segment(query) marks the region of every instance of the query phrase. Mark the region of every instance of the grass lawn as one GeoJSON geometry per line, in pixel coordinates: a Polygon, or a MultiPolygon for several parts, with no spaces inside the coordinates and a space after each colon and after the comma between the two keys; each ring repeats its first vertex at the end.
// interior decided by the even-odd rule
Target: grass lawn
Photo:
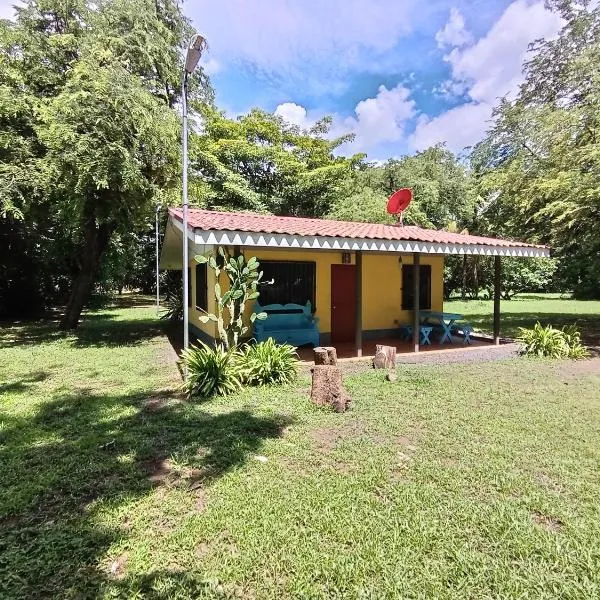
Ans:
{"type": "Polygon", "coordinates": [[[384,382],[381,372],[367,371],[347,376],[347,386],[355,401],[354,410],[341,416],[309,405],[307,375],[288,388],[253,389],[231,398],[202,404],[183,402],[177,393],[178,375],[170,348],[148,306],[121,306],[88,314],[78,334],[62,335],[46,323],[5,325],[0,334],[0,598],[237,598],[260,599],[323,598],[562,598],[600,598],[600,359],[576,363],[523,360],[465,365],[402,365],[396,383],[384,382]]]}
{"type": "MultiPolygon", "coordinates": [[[[581,329],[584,342],[591,346],[600,347],[600,301],[589,301],[573,300],[559,294],[524,294],[501,302],[501,334],[510,337],[516,337],[519,333],[518,327],[531,328],[538,320],[544,325],[550,324],[557,327],[569,324],[576,323],[581,329]]],[[[476,329],[489,332],[493,331],[493,300],[470,300],[464,301],[454,300],[444,303],[444,310],[464,314],[466,319],[474,325],[476,329]]]]}

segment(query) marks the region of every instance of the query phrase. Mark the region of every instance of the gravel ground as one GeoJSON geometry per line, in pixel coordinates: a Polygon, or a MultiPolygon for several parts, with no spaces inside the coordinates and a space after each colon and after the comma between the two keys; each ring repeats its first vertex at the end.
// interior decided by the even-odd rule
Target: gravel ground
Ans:
{"type": "Polygon", "coordinates": [[[436,353],[423,352],[418,354],[402,354],[397,357],[397,364],[415,363],[434,364],[467,363],[484,362],[495,360],[501,360],[518,356],[518,344],[513,343],[497,346],[481,347],[477,349],[473,348],[463,351],[436,353]]]}

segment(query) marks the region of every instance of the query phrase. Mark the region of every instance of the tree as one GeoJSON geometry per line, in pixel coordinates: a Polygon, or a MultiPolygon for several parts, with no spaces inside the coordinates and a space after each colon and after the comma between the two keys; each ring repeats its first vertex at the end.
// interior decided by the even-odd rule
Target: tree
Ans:
{"type": "Polygon", "coordinates": [[[573,289],[576,295],[600,297],[600,231],[597,226],[600,219],[600,154],[598,150],[600,137],[600,8],[586,1],[553,0],[547,4],[559,12],[566,22],[557,39],[537,41],[532,47],[532,56],[525,66],[525,80],[515,101],[502,100],[495,112],[495,123],[485,140],[475,148],[473,163],[481,184],[481,191],[490,204],[490,215],[497,227],[514,235],[552,245],[556,255],[561,259],[560,275],[564,286],[573,289]]]}
{"type": "Polygon", "coordinates": [[[197,110],[202,119],[202,130],[191,136],[192,196],[200,205],[220,209],[246,209],[277,214],[304,216],[321,216],[329,210],[338,194],[339,187],[362,160],[362,154],[347,158],[333,155],[334,150],[347,140],[347,136],[331,141],[325,137],[332,120],[325,118],[309,130],[303,131],[278,117],[256,109],[236,119],[231,119],[208,105],[196,105],[197,110]]]}
{"type": "MultiPolygon", "coordinates": [[[[9,134],[17,143],[11,156],[6,156],[0,175],[10,193],[3,196],[2,207],[16,207],[26,222],[35,222],[36,215],[52,213],[52,225],[58,236],[47,245],[69,247],[75,258],[68,267],[72,278],[71,291],[61,327],[76,328],[83,307],[91,291],[113,236],[144,229],[156,203],[165,202],[170,190],[177,186],[179,157],[179,124],[174,108],[178,99],[181,68],[181,50],[192,31],[176,0],[115,0],[63,2],[56,0],[30,0],[18,12],[16,23],[2,25],[2,61],[10,67],[1,82],[3,93],[23,107],[12,116],[0,99],[0,118],[9,122],[9,134]]],[[[207,82],[201,71],[192,86],[193,93],[207,100],[207,82]]],[[[29,226],[32,235],[37,228],[29,226]]]]}
{"type": "Polygon", "coordinates": [[[404,224],[442,229],[450,226],[463,228],[469,224],[477,199],[475,186],[467,166],[458,161],[454,154],[442,146],[436,146],[414,155],[389,160],[381,166],[361,165],[345,183],[337,200],[329,213],[332,218],[349,218],[353,220],[386,223],[392,223],[396,221],[386,213],[385,202],[392,193],[400,188],[407,187],[413,189],[413,200],[404,215],[404,224]]]}

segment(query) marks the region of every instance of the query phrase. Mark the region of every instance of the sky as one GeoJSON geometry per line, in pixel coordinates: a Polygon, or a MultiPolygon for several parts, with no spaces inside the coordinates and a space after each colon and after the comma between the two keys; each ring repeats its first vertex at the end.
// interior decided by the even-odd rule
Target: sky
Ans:
{"type": "MultiPolygon", "coordinates": [[[[353,133],[356,139],[340,148],[343,154],[365,152],[372,161],[414,153],[441,141],[458,153],[479,141],[489,126],[491,114],[500,97],[514,97],[522,78],[522,66],[530,42],[541,37],[555,37],[561,26],[558,16],[545,10],[542,0],[325,0],[185,0],[183,7],[198,31],[205,36],[210,47],[201,62],[215,87],[217,105],[233,117],[258,106],[304,128],[325,115],[333,116],[332,136],[353,133]]],[[[0,0],[0,17],[10,17],[12,0],[0,0]]]]}

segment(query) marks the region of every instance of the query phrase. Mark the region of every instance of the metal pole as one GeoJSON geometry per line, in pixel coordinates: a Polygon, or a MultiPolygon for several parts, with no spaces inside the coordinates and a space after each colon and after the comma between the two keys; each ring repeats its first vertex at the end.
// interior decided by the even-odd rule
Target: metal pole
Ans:
{"type": "Polygon", "coordinates": [[[183,317],[184,324],[183,347],[186,351],[189,346],[189,305],[188,282],[189,275],[188,260],[188,156],[188,152],[187,95],[187,81],[188,73],[184,70],[182,90],[182,208],[183,230],[183,317]]]}
{"type": "Polygon", "coordinates": [[[157,206],[155,213],[155,239],[156,279],[156,308],[157,316],[159,315],[160,303],[160,295],[159,272],[159,216],[160,206],[157,206]]]}
{"type": "Polygon", "coordinates": [[[413,255],[413,293],[414,297],[413,310],[413,338],[414,352],[418,353],[420,349],[420,317],[419,313],[420,309],[420,254],[416,252],[413,255]]]}
{"type": "Polygon", "coordinates": [[[494,345],[500,345],[500,313],[501,291],[501,260],[500,256],[495,256],[494,265],[494,312],[493,323],[494,345]]]}

